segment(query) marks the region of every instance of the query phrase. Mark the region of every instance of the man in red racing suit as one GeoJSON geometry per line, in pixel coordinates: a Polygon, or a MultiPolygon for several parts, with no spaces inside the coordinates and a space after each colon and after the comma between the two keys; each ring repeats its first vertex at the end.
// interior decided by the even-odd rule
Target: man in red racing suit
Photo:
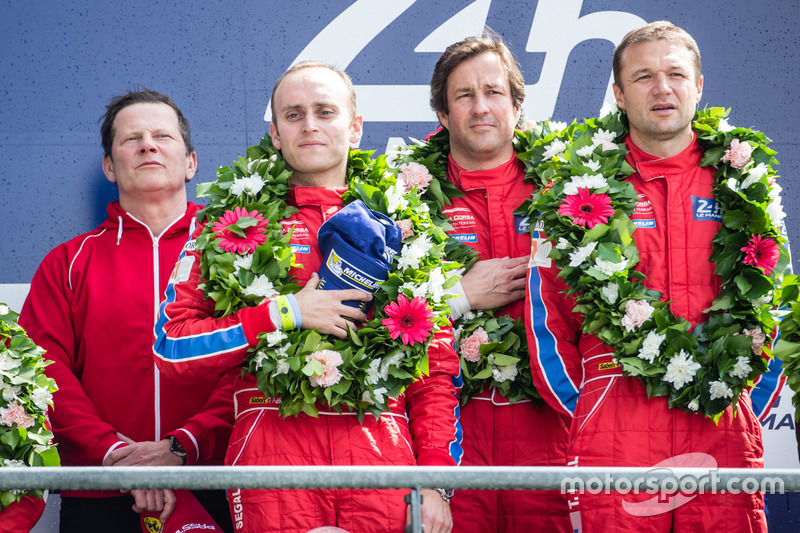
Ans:
{"type": "MultiPolygon", "coordinates": [[[[534,186],[523,181],[524,170],[513,149],[512,142],[524,94],[522,75],[508,49],[500,39],[489,35],[481,35],[451,45],[437,62],[431,81],[432,104],[449,136],[451,151],[448,155],[446,178],[465,195],[454,199],[442,210],[453,228],[451,235],[480,253],[480,259],[460,282],[466,297],[458,297],[465,309],[492,309],[518,319],[523,314],[524,278],[531,242],[527,217],[512,214],[531,194],[534,186]]],[[[568,433],[563,417],[547,405],[532,405],[531,400],[520,400],[513,404],[487,382],[484,389],[461,408],[460,418],[464,434],[462,466],[559,466],[564,464],[568,433]]],[[[455,530],[461,532],[527,532],[539,529],[550,531],[569,531],[566,499],[556,492],[524,491],[457,490],[452,503],[455,530]]],[[[460,314],[457,304],[450,304],[456,319],[460,314]]]]}
{"type": "MultiPolygon", "coordinates": [[[[249,347],[256,347],[258,334],[277,329],[270,316],[271,301],[219,319],[213,318],[213,301],[204,301],[200,283],[199,255],[189,245],[176,268],[176,277],[170,285],[157,329],[156,355],[159,366],[166,373],[192,378],[226,369],[234,381],[236,420],[225,464],[244,465],[455,465],[454,457],[458,452],[457,402],[453,380],[459,371],[450,333],[435,337],[429,348],[429,376],[410,385],[401,397],[389,401],[389,410],[378,419],[366,415],[361,425],[354,413],[321,409],[318,419],[302,414],[284,419],[277,411],[279,398],[264,398],[251,374],[242,377],[241,366],[249,347]]],[[[348,104],[351,87],[342,73],[316,63],[302,63],[290,69],[276,85],[274,123],[270,126],[273,139],[293,170],[289,203],[300,210],[282,223],[293,231],[291,243],[301,266],[290,272],[304,288],[296,295],[304,326],[344,337],[345,329],[329,327],[327,322],[342,321],[341,314],[351,319],[364,320],[360,311],[340,304],[345,300],[370,298],[357,290],[316,290],[317,271],[322,263],[317,241],[318,228],[341,208],[348,144],[360,138],[361,122],[348,104]],[[340,139],[329,152],[328,161],[302,150],[312,139],[318,143],[325,137],[340,139]],[[323,321],[311,318],[324,307],[332,309],[323,321]]],[[[402,531],[407,519],[403,490],[232,490],[229,495],[236,531],[302,533],[319,526],[337,526],[352,532],[402,531]]],[[[436,491],[424,490],[423,515],[426,531],[449,532],[451,524],[447,504],[436,491]]]]}
{"type": "MultiPolygon", "coordinates": [[[[691,120],[703,89],[696,44],[686,32],[666,22],[656,22],[628,34],[615,52],[615,90],[618,106],[626,111],[630,125],[627,162],[637,171],[627,179],[640,195],[632,219],[637,228],[633,234],[640,260],[637,270],[646,276],[645,285],[664,294],[674,314],[696,324],[705,320],[704,313],[721,289],[711,258],[712,240],[720,226],[721,214],[712,193],[714,168],[698,166],[704,154],[691,129],[691,120]]],[[[567,459],[571,466],[695,467],[714,468],[720,467],[763,468],[761,429],[747,392],[742,395],[735,415],[729,406],[717,424],[707,417],[669,408],[665,396],[648,399],[644,386],[636,377],[623,377],[612,351],[591,335],[580,334],[580,315],[571,312],[573,305],[560,291],[565,287],[543,272],[552,269],[540,268],[529,271],[526,321],[532,339],[554,339],[554,346],[530,341],[534,381],[543,397],[559,412],[573,417],[567,459]],[[549,337],[537,334],[543,331],[551,333],[549,337]]],[[[570,497],[571,518],[575,531],[641,531],[658,532],[717,531],[766,531],[763,497],[759,494],[667,494],[665,499],[644,492],[637,494],[583,492],[570,497]]]]}

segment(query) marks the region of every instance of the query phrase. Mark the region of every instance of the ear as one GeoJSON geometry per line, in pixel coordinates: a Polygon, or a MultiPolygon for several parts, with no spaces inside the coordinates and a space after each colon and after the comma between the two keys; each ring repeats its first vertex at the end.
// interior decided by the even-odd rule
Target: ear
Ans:
{"type": "Polygon", "coordinates": [[[190,181],[194,176],[196,172],[197,166],[197,159],[196,152],[192,152],[187,158],[187,165],[185,177],[186,182],[190,181]]]}
{"type": "Polygon", "coordinates": [[[114,165],[111,156],[107,155],[103,157],[102,164],[102,168],[104,173],[106,177],[109,182],[116,183],[116,177],[114,171],[114,165]]]}
{"type": "Polygon", "coordinates": [[[448,119],[448,115],[442,112],[437,111],[437,116],[439,120],[439,121],[444,128],[449,130],[448,119]]]}
{"type": "Polygon", "coordinates": [[[703,89],[703,83],[704,79],[702,75],[701,75],[698,80],[697,87],[696,105],[699,105],[700,100],[701,100],[703,89]]]}
{"type": "Polygon", "coordinates": [[[625,110],[624,101],[624,97],[623,92],[621,87],[615,83],[612,86],[615,98],[617,105],[621,110],[625,110]]]}
{"type": "Polygon", "coordinates": [[[351,126],[350,144],[354,145],[359,142],[362,136],[363,132],[363,116],[357,114],[351,126]]]}
{"type": "Polygon", "coordinates": [[[280,137],[277,129],[273,119],[270,123],[269,127],[269,131],[273,144],[277,150],[281,150],[280,137]]]}
{"type": "Polygon", "coordinates": [[[519,103],[515,103],[515,120],[514,124],[519,124],[519,123],[521,116],[521,107],[519,103]]]}

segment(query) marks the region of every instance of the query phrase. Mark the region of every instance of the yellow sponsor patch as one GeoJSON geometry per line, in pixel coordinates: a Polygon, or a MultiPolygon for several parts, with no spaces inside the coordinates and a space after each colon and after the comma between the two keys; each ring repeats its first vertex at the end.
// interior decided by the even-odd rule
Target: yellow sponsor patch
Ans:
{"type": "Polygon", "coordinates": [[[163,525],[159,519],[155,517],[144,517],[143,521],[145,528],[148,533],[161,533],[163,529],[163,525]]]}
{"type": "Polygon", "coordinates": [[[601,370],[607,370],[619,368],[621,366],[619,363],[609,362],[602,362],[604,363],[600,363],[598,369],[601,370]]]}
{"type": "Polygon", "coordinates": [[[261,405],[266,404],[268,403],[270,399],[266,397],[251,397],[248,403],[251,405],[261,405]]]}

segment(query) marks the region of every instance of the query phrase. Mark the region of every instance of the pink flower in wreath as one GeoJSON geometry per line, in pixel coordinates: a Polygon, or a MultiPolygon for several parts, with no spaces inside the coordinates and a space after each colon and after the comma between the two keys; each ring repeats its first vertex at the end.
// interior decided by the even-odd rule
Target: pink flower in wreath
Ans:
{"type": "Polygon", "coordinates": [[[416,162],[409,163],[399,166],[400,176],[405,186],[406,191],[411,191],[416,186],[418,192],[423,192],[428,186],[432,178],[432,177],[426,166],[416,162]]]}
{"type": "Polygon", "coordinates": [[[318,376],[316,375],[309,376],[309,380],[313,386],[324,387],[328,387],[337,384],[341,379],[342,375],[339,366],[344,362],[341,356],[338,352],[331,350],[322,350],[311,353],[305,357],[307,362],[314,359],[320,362],[323,366],[323,374],[318,376]]]}
{"type": "Polygon", "coordinates": [[[774,239],[754,234],[746,246],[740,249],[746,253],[743,262],[754,266],[758,268],[763,268],[766,275],[769,275],[775,267],[780,256],[780,250],[778,245],[774,239]]]}
{"type": "Polygon", "coordinates": [[[574,224],[586,227],[590,229],[599,224],[604,224],[608,222],[608,218],[613,215],[614,210],[611,206],[611,200],[609,196],[605,194],[593,194],[589,188],[578,188],[578,194],[572,195],[568,195],[565,200],[559,208],[559,215],[567,216],[571,217],[574,224]]]}
{"type": "Polygon", "coordinates": [[[750,160],[752,153],[752,148],[750,144],[746,142],[741,142],[737,139],[733,139],[730,145],[722,159],[723,162],[728,162],[735,168],[739,169],[745,166],[750,160]]]}
{"type": "Polygon", "coordinates": [[[12,401],[6,408],[0,408],[0,424],[11,427],[15,423],[21,428],[27,429],[34,424],[34,418],[26,412],[24,407],[16,401],[12,401]]]}
{"type": "Polygon", "coordinates": [[[436,135],[437,134],[443,129],[441,125],[436,128],[436,130],[426,135],[423,140],[426,142],[436,135]]]}
{"type": "Polygon", "coordinates": [[[469,337],[461,340],[460,345],[460,352],[464,359],[470,362],[476,362],[480,360],[482,356],[480,352],[480,346],[489,342],[489,337],[485,330],[481,327],[477,327],[469,337]]]}
{"type": "Polygon", "coordinates": [[[383,319],[382,324],[388,328],[391,338],[396,339],[402,335],[402,344],[408,345],[423,342],[429,337],[434,325],[433,319],[434,315],[423,297],[414,297],[410,302],[404,294],[400,294],[396,302],[392,302],[385,307],[384,311],[389,318],[383,319]]]}
{"type": "Polygon", "coordinates": [[[625,314],[621,320],[621,325],[626,328],[627,331],[631,332],[649,320],[652,315],[654,308],[647,302],[643,300],[630,300],[626,303],[625,314]]]}
{"type": "Polygon", "coordinates": [[[401,238],[404,240],[411,237],[415,234],[413,230],[413,222],[409,219],[405,219],[396,221],[396,225],[401,229],[401,238]]]}
{"type": "Polygon", "coordinates": [[[759,326],[757,326],[754,328],[749,330],[744,328],[743,333],[751,338],[751,348],[754,354],[760,356],[762,355],[764,347],[766,340],[766,336],[759,326]]]}
{"type": "Polygon", "coordinates": [[[216,239],[223,250],[231,253],[244,254],[251,254],[257,246],[264,243],[266,239],[266,231],[265,227],[269,221],[264,219],[262,215],[255,210],[251,213],[241,207],[237,207],[233,210],[229,210],[213,225],[212,229],[216,234],[216,239]],[[248,217],[255,219],[257,224],[235,229],[229,227],[248,217]]]}

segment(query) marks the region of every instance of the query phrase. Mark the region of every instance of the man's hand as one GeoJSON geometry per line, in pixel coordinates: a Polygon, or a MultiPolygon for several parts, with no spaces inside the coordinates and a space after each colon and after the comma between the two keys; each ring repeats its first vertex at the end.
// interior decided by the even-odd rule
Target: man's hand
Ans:
{"type": "Polygon", "coordinates": [[[525,290],[528,256],[513,258],[499,258],[477,261],[461,280],[461,285],[470,304],[471,309],[478,310],[496,309],[507,305],[524,297],[525,290]]]}
{"type": "MultiPolygon", "coordinates": [[[[449,533],[452,529],[453,523],[449,503],[444,501],[437,491],[430,489],[422,489],[420,492],[422,499],[421,513],[422,525],[425,533],[449,533]]],[[[411,525],[411,513],[410,506],[407,506],[406,518],[407,520],[406,525],[411,525]]]]}
{"type": "Polygon", "coordinates": [[[317,290],[318,276],[315,272],[303,288],[295,296],[301,315],[303,329],[318,329],[321,333],[330,334],[340,338],[347,338],[347,328],[355,329],[354,321],[365,321],[367,316],[359,310],[341,303],[348,300],[367,301],[372,300],[372,295],[356,289],[338,290],[317,290]]]}
{"type": "MultiPolygon", "coordinates": [[[[127,443],[128,445],[117,449],[107,455],[103,462],[103,466],[157,466],[182,465],[182,460],[178,456],[171,452],[169,440],[136,442],[120,433],[116,433],[117,438],[127,443]]],[[[176,497],[171,489],[135,489],[130,491],[135,501],[132,508],[136,513],[161,511],[159,519],[162,523],[166,522],[173,512],[177,502],[176,497]]]]}

